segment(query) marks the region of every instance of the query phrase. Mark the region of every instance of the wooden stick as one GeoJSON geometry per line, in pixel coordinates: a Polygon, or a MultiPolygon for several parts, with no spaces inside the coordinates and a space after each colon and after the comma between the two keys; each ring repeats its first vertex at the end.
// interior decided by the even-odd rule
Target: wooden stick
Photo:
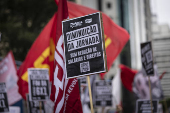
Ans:
{"type": "Polygon", "coordinates": [[[102,113],[104,113],[104,111],[105,107],[102,107],[102,113]]]}
{"type": "Polygon", "coordinates": [[[150,91],[150,99],[151,111],[153,113],[153,110],[152,107],[153,109],[152,98],[151,85],[150,80],[150,76],[148,76],[149,87],[150,91]]]}
{"type": "Polygon", "coordinates": [[[42,105],[40,100],[39,103],[40,113],[42,113],[42,106],[41,108],[42,105]]]}
{"type": "Polygon", "coordinates": [[[91,113],[94,113],[93,108],[93,104],[91,91],[90,79],[90,75],[87,76],[88,87],[89,91],[90,103],[91,109],[91,113]]]}
{"type": "Polygon", "coordinates": [[[163,100],[165,107],[165,113],[168,113],[167,102],[166,104],[166,99],[163,99],[163,100]]]}

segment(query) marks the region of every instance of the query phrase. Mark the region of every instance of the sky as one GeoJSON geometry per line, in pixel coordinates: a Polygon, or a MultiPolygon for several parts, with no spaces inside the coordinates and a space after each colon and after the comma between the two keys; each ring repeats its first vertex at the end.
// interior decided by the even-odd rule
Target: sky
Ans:
{"type": "Polygon", "coordinates": [[[152,12],[157,15],[157,22],[160,24],[168,24],[170,28],[170,0],[151,0],[151,12],[152,12]]]}

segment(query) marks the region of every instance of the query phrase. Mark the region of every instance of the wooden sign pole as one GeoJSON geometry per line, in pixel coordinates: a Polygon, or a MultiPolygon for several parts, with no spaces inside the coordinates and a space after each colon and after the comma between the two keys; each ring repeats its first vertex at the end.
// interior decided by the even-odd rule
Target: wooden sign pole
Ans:
{"type": "Polygon", "coordinates": [[[167,102],[166,104],[166,99],[163,99],[164,104],[165,108],[165,113],[168,113],[167,102]]]}
{"type": "Polygon", "coordinates": [[[148,80],[150,92],[150,99],[151,111],[153,113],[153,109],[152,98],[151,85],[150,80],[150,76],[148,76],[148,80]]]}
{"type": "Polygon", "coordinates": [[[102,113],[104,113],[105,107],[102,107],[102,113]]]}
{"type": "Polygon", "coordinates": [[[93,108],[93,104],[91,91],[90,79],[90,75],[88,75],[87,78],[88,85],[89,93],[90,103],[91,109],[91,113],[94,113],[93,108]]]}
{"type": "Polygon", "coordinates": [[[39,101],[40,113],[42,113],[42,108],[41,105],[42,107],[41,101],[39,101]]]}

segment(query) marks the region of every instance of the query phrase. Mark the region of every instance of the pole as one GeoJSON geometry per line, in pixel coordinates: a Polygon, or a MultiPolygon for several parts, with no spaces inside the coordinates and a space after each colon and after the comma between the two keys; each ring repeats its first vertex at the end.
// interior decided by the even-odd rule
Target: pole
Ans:
{"type": "Polygon", "coordinates": [[[104,113],[105,107],[102,107],[102,113],[104,113]]]}
{"type": "Polygon", "coordinates": [[[90,79],[90,75],[87,76],[88,87],[89,91],[90,103],[91,109],[91,113],[94,113],[93,108],[92,96],[91,91],[90,79]]]}
{"type": "Polygon", "coordinates": [[[153,113],[153,109],[152,98],[151,85],[150,80],[150,76],[148,76],[149,87],[150,91],[150,99],[151,111],[153,113]]]}
{"type": "Polygon", "coordinates": [[[42,113],[42,105],[40,100],[39,103],[40,113],[42,113]]]}
{"type": "Polygon", "coordinates": [[[165,108],[165,113],[168,113],[167,102],[166,104],[166,99],[163,99],[164,104],[165,108]]]}

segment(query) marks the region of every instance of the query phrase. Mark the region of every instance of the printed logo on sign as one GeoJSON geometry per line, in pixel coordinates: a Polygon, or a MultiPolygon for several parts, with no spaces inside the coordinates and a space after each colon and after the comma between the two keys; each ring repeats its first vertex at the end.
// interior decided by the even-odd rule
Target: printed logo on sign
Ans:
{"type": "Polygon", "coordinates": [[[91,23],[92,22],[92,18],[88,19],[87,20],[86,18],[85,23],[91,23]]]}
{"type": "Polygon", "coordinates": [[[82,21],[77,22],[71,23],[70,22],[70,27],[73,28],[79,26],[83,25],[82,24],[82,21]]]}
{"type": "Polygon", "coordinates": [[[152,61],[152,51],[151,50],[146,53],[147,63],[148,63],[152,61]]]}
{"type": "Polygon", "coordinates": [[[90,71],[90,69],[89,60],[88,62],[84,62],[80,63],[80,69],[81,73],[84,72],[90,71]]]}

